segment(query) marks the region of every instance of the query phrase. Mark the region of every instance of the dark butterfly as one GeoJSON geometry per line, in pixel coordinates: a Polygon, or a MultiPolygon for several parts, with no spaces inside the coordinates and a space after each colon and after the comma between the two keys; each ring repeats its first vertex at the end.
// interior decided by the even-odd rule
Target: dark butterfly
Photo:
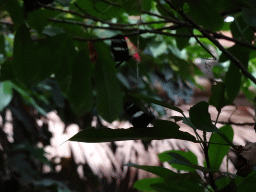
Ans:
{"type": "Polygon", "coordinates": [[[140,128],[147,127],[153,121],[155,117],[151,111],[144,111],[139,107],[133,104],[130,104],[130,105],[126,107],[126,112],[131,118],[131,122],[134,128],[140,128]]]}
{"type": "Polygon", "coordinates": [[[112,36],[111,43],[111,51],[113,55],[114,59],[115,62],[119,62],[118,63],[116,66],[117,69],[124,61],[128,61],[132,56],[129,55],[129,51],[128,48],[127,43],[124,36],[122,35],[117,35],[113,37],[112,36]]]}
{"type": "Polygon", "coordinates": [[[24,4],[23,7],[24,5],[24,12],[27,13],[31,12],[42,7],[41,5],[47,5],[53,2],[55,0],[23,0],[24,4]]]}

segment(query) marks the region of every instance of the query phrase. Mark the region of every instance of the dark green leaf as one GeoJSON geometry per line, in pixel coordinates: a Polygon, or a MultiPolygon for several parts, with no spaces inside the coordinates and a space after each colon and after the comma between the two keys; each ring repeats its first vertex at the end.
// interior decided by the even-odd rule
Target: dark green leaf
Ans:
{"type": "Polygon", "coordinates": [[[217,191],[221,192],[225,192],[230,191],[235,192],[239,191],[237,190],[237,186],[233,178],[229,183],[229,184],[217,191]]]}
{"type": "Polygon", "coordinates": [[[210,104],[214,106],[215,106],[219,113],[220,111],[221,113],[221,109],[228,104],[228,102],[225,97],[225,84],[221,82],[216,82],[215,86],[214,84],[213,86],[212,84],[211,93],[212,94],[209,100],[209,104],[210,104]]]}
{"type": "Polygon", "coordinates": [[[238,190],[239,192],[242,191],[242,192],[245,191],[249,191],[254,188],[256,187],[256,181],[255,183],[256,175],[255,171],[251,173],[247,178],[243,179],[241,183],[238,184],[238,190]]]}
{"type": "Polygon", "coordinates": [[[184,4],[186,1],[184,0],[174,0],[170,2],[174,5],[174,7],[177,9],[182,9],[184,4]]]}
{"type": "Polygon", "coordinates": [[[0,99],[1,97],[0,102],[0,112],[6,107],[8,106],[12,99],[13,94],[12,89],[12,83],[9,81],[3,81],[5,82],[0,82],[0,99]]]}
{"type": "MultiPolygon", "coordinates": [[[[178,48],[181,50],[185,48],[187,46],[190,39],[191,38],[176,37],[175,40],[176,38],[176,43],[178,48]]],[[[185,28],[180,28],[176,30],[176,34],[180,34],[178,35],[185,34],[189,34],[187,29],[185,28]]]]}
{"type": "MultiPolygon", "coordinates": [[[[158,154],[159,159],[161,162],[170,161],[173,157],[170,156],[169,153],[172,152],[176,153],[187,159],[189,159],[190,163],[192,163],[196,165],[198,165],[198,163],[197,156],[195,155],[190,151],[187,152],[183,151],[172,150],[170,151],[166,151],[162,153],[158,154]]],[[[171,164],[172,167],[178,170],[191,171],[195,171],[195,168],[191,167],[178,164],[171,164]]]]}
{"type": "Polygon", "coordinates": [[[81,131],[69,139],[71,141],[86,142],[91,143],[102,142],[106,142],[126,140],[132,140],[143,139],[152,140],[171,139],[171,138],[191,141],[195,141],[195,137],[186,132],[179,131],[179,126],[173,122],[161,120],[161,122],[159,119],[154,127],[139,128],[121,129],[108,129],[110,128],[98,129],[92,128],[81,131]]]}
{"type": "Polygon", "coordinates": [[[93,102],[92,93],[91,79],[92,73],[92,66],[91,61],[89,57],[88,48],[87,50],[85,46],[85,49],[81,50],[78,55],[73,65],[72,78],[71,84],[68,93],[69,100],[71,101],[71,105],[74,111],[76,111],[78,115],[80,115],[90,110],[92,106],[93,102]]]}
{"type": "Polygon", "coordinates": [[[190,9],[189,13],[187,14],[189,15],[194,19],[197,24],[201,25],[210,30],[215,31],[216,31],[222,28],[224,21],[223,19],[220,15],[218,11],[205,0],[199,0],[201,1],[194,0],[190,0],[192,1],[188,1],[188,2],[190,9]]]}
{"type": "Polygon", "coordinates": [[[254,9],[250,9],[243,7],[242,11],[242,15],[244,20],[248,25],[253,26],[255,27],[256,25],[256,10],[254,9]]]}
{"type": "Polygon", "coordinates": [[[13,88],[20,94],[27,103],[29,103],[38,110],[39,113],[46,116],[47,114],[47,112],[41,107],[37,104],[33,97],[32,98],[30,94],[28,93],[31,91],[26,88],[23,88],[15,84],[13,84],[13,88]]]}
{"type": "Polygon", "coordinates": [[[13,69],[15,73],[16,77],[17,77],[22,81],[30,84],[34,84],[40,80],[41,74],[40,76],[41,71],[41,68],[40,63],[37,62],[36,49],[35,45],[32,41],[30,37],[30,33],[28,28],[27,28],[25,24],[24,24],[17,29],[14,41],[14,51],[13,55],[14,61],[13,69]]]}
{"type": "MultiPolygon", "coordinates": [[[[239,17],[235,17],[235,19],[232,23],[230,27],[233,37],[236,39],[242,40],[247,42],[250,43],[252,42],[252,37],[253,39],[254,32],[251,27],[248,26],[245,22],[241,15],[237,16],[239,17]]],[[[240,48],[241,50],[241,47],[240,48]]]]}
{"type": "Polygon", "coordinates": [[[0,54],[3,54],[4,57],[6,57],[5,43],[5,40],[4,35],[0,34],[0,54]]]}
{"type": "Polygon", "coordinates": [[[181,155],[177,153],[173,152],[169,152],[168,154],[173,158],[167,162],[172,165],[173,164],[178,164],[183,165],[197,169],[198,169],[205,173],[211,172],[215,172],[216,170],[211,169],[203,167],[193,164],[187,159],[181,155]]]}
{"type": "Polygon", "coordinates": [[[241,82],[241,77],[242,75],[238,67],[232,62],[231,63],[229,67],[227,74],[226,72],[225,82],[226,88],[226,92],[229,104],[230,103],[232,103],[234,101],[238,94],[240,90],[241,82]]]}
{"type": "Polygon", "coordinates": [[[169,169],[162,167],[154,166],[138,165],[131,163],[129,163],[125,165],[141,169],[147,171],[163,178],[170,179],[170,180],[172,179],[176,180],[179,176],[180,174],[174,172],[169,169]]]}
{"type": "Polygon", "coordinates": [[[24,24],[24,13],[20,4],[17,0],[7,0],[3,2],[0,3],[5,5],[5,8],[9,13],[13,22],[14,22],[15,26],[18,27],[24,24]]]}
{"type": "Polygon", "coordinates": [[[136,181],[133,187],[140,191],[152,192],[156,192],[156,190],[152,189],[150,185],[153,184],[157,183],[164,184],[165,180],[162,178],[159,177],[155,178],[149,178],[143,179],[136,181]]]}
{"type": "Polygon", "coordinates": [[[211,119],[210,114],[208,111],[209,104],[207,102],[203,101],[198,103],[197,104],[190,108],[189,114],[189,118],[191,122],[195,127],[195,128],[203,131],[212,132],[219,132],[218,128],[212,124],[212,123],[211,119]]]}
{"type": "MultiPolygon", "coordinates": [[[[212,169],[218,170],[223,160],[223,159],[227,154],[230,148],[230,146],[228,145],[215,145],[217,144],[211,145],[210,143],[209,147],[208,152],[209,157],[210,165],[212,169]]],[[[224,134],[225,134],[230,141],[234,141],[233,140],[234,133],[232,127],[229,125],[225,125],[218,130],[224,134]]],[[[226,144],[226,141],[217,133],[213,133],[211,137],[209,142],[215,143],[219,143],[226,144]]],[[[206,168],[206,164],[205,162],[205,166],[206,168]]]]}
{"type": "Polygon", "coordinates": [[[109,49],[105,43],[101,42],[98,42],[94,44],[95,49],[98,54],[97,58],[97,62],[95,68],[95,72],[94,70],[95,75],[97,95],[96,100],[97,109],[100,115],[106,120],[110,122],[114,121],[118,116],[123,108],[121,91],[119,82],[116,76],[114,66],[115,64],[110,54],[109,49]]]}
{"type": "Polygon", "coordinates": [[[43,9],[39,9],[34,11],[33,11],[29,13],[28,12],[28,16],[27,21],[30,27],[35,29],[36,30],[40,33],[42,32],[44,28],[47,24],[48,22],[48,18],[46,14],[43,9]]]}
{"type": "Polygon", "coordinates": [[[132,95],[131,96],[141,100],[143,100],[148,103],[153,103],[157,105],[159,105],[163,107],[165,107],[178,112],[182,114],[183,115],[184,115],[183,111],[179,108],[168,104],[162,101],[151,98],[143,95],[134,94],[132,95]]]}

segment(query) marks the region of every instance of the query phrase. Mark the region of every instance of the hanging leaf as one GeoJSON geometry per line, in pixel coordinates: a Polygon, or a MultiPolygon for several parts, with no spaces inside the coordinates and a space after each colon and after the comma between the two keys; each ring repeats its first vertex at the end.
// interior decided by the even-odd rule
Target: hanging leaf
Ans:
{"type": "Polygon", "coordinates": [[[110,122],[114,121],[118,116],[121,113],[123,104],[122,103],[122,98],[120,86],[119,82],[116,76],[114,66],[115,64],[110,54],[108,46],[104,43],[102,42],[98,42],[94,44],[95,50],[97,51],[98,55],[94,73],[95,73],[96,88],[97,94],[96,99],[96,103],[97,109],[100,115],[106,120],[110,122]]]}
{"type": "Polygon", "coordinates": [[[12,99],[13,94],[12,89],[12,83],[9,81],[3,81],[5,82],[0,82],[0,99],[1,97],[0,102],[0,111],[1,113],[3,109],[8,106],[12,99]]]}

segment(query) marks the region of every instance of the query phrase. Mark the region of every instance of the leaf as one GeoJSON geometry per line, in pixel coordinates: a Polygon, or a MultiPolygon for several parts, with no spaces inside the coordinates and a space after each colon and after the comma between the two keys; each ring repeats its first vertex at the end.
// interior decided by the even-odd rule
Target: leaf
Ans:
{"type": "Polygon", "coordinates": [[[13,59],[14,57],[13,69],[15,73],[16,77],[17,77],[22,81],[26,83],[33,84],[34,84],[40,80],[41,66],[37,63],[36,50],[35,44],[31,41],[30,34],[29,30],[25,24],[18,28],[15,35],[14,44],[14,48],[13,59]]]}
{"type": "Polygon", "coordinates": [[[240,15],[236,17],[235,16],[235,21],[232,22],[230,26],[230,29],[232,33],[233,38],[235,38],[239,40],[247,41],[247,43],[251,43],[254,35],[254,31],[246,24],[242,16],[240,15]]]}
{"type": "Polygon", "coordinates": [[[226,92],[228,100],[229,103],[233,103],[233,102],[237,96],[240,90],[241,84],[241,79],[242,75],[239,68],[232,62],[231,62],[225,77],[225,82],[224,80],[226,87],[226,92]]]}
{"type": "Polygon", "coordinates": [[[224,23],[224,21],[218,11],[205,0],[199,0],[201,1],[194,0],[190,0],[192,1],[188,1],[189,6],[190,10],[189,9],[188,15],[189,15],[194,19],[196,23],[203,26],[208,29],[212,31],[216,31],[221,29],[224,23]]]}
{"type": "Polygon", "coordinates": [[[41,107],[37,104],[33,97],[32,98],[29,94],[30,91],[27,89],[24,90],[24,89],[15,84],[13,84],[13,88],[23,97],[23,100],[24,98],[26,102],[29,103],[38,110],[38,112],[45,116],[47,115],[47,112],[41,107]]]}
{"type": "Polygon", "coordinates": [[[207,102],[203,101],[198,103],[197,104],[190,108],[189,113],[189,118],[191,122],[196,128],[197,129],[204,131],[211,132],[219,132],[218,128],[212,124],[212,123],[211,119],[210,114],[208,111],[209,104],[207,102]]]}
{"type": "Polygon", "coordinates": [[[111,122],[115,120],[121,112],[123,107],[123,103],[122,98],[120,84],[116,76],[114,66],[115,64],[110,54],[109,49],[105,43],[101,42],[98,42],[94,44],[95,50],[97,51],[98,55],[94,73],[95,73],[96,88],[97,94],[96,99],[96,103],[97,109],[99,113],[103,118],[109,122],[111,122]]]}
{"type": "Polygon", "coordinates": [[[135,94],[131,94],[132,97],[142,100],[146,101],[148,103],[153,103],[157,105],[159,105],[163,107],[165,107],[180,113],[183,115],[184,115],[183,111],[179,108],[165,103],[165,102],[151,98],[143,95],[135,94]]]}
{"type": "Polygon", "coordinates": [[[3,3],[5,7],[4,7],[8,12],[10,15],[11,19],[15,25],[17,27],[18,27],[24,24],[24,13],[21,6],[19,2],[15,0],[7,0],[3,2],[1,2],[2,5],[3,3]]]}
{"type": "Polygon", "coordinates": [[[255,183],[256,175],[255,171],[248,176],[248,177],[243,180],[242,181],[242,182],[238,184],[238,191],[248,191],[248,190],[250,191],[251,189],[256,187],[256,181],[255,183]]]}
{"type": "Polygon", "coordinates": [[[242,9],[242,15],[245,22],[249,25],[255,27],[256,25],[256,11],[255,9],[251,9],[244,7],[242,9]]]}
{"type": "Polygon", "coordinates": [[[217,111],[220,112],[221,112],[221,110],[224,106],[228,105],[228,102],[226,98],[225,97],[225,84],[222,82],[216,82],[216,84],[214,85],[212,85],[211,90],[212,95],[211,96],[209,100],[209,104],[210,104],[216,107],[217,111]]]}
{"type": "MultiPolygon", "coordinates": [[[[165,179],[165,183],[172,187],[174,187],[175,191],[179,189],[179,190],[184,191],[182,190],[188,191],[185,189],[188,189],[196,191],[203,191],[203,187],[199,186],[198,183],[201,179],[197,172],[188,173],[184,173],[180,174],[174,172],[168,169],[162,167],[152,166],[137,165],[135,164],[129,163],[126,165],[133,167],[141,169],[152,173],[165,179]]],[[[137,183],[136,186],[139,186],[139,183],[137,183]]]]}
{"type": "MultiPolygon", "coordinates": [[[[175,40],[176,38],[176,43],[178,48],[181,50],[183,49],[188,45],[190,38],[182,37],[176,37],[175,40]]],[[[180,28],[176,30],[176,34],[180,34],[178,35],[184,34],[188,34],[188,30],[185,28],[180,28]]]]}
{"type": "MultiPolygon", "coordinates": [[[[210,144],[209,146],[208,153],[209,157],[210,165],[212,169],[218,170],[223,160],[223,159],[227,154],[230,148],[230,146],[228,145],[222,145],[210,144]]],[[[225,125],[218,130],[224,134],[225,134],[230,141],[234,141],[233,140],[234,133],[232,127],[229,125],[225,125]]],[[[208,142],[226,144],[226,141],[217,133],[213,133],[211,136],[210,141],[208,142]]],[[[206,162],[204,162],[205,167],[207,167],[206,164],[206,162]]]]}
{"type": "MultiPolygon", "coordinates": [[[[189,159],[190,163],[192,163],[196,165],[198,165],[198,163],[197,156],[195,155],[190,151],[187,152],[183,151],[172,150],[170,151],[166,151],[162,153],[158,154],[159,159],[161,162],[170,161],[173,157],[170,156],[169,153],[172,152],[176,153],[187,159],[189,159]]],[[[191,171],[195,171],[195,168],[190,167],[178,164],[171,164],[172,167],[178,170],[191,171]]]]}
{"type": "Polygon", "coordinates": [[[152,189],[150,185],[153,184],[157,183],[158,185],[159,183],[162,184],[166,181],[162,178],[158,177],[159,178],[149,178],[143,179],[136,181],[133,187],[140,191],[153,192],[157,192],[156,190],[152,189]]]}
{"type": "Polygon", "coordinates": [[[193,164],[187,159],[181,155],[177,153],[173,152],[169,152],[168,154],[173,158],[167,162],[172,165],[173,164],[178,164],[188,166],[193,168],[198,169],[205,173],[211,172],[215,172],[216,170],[211,169],[203,167],[193,164]]]}
{"type": "Polygon", "coordinates": [[[169,169],[163,167],[153,166],[139,165],[131,163],[127,163],[129,164],[125,164],[128,166],[137,168],[147,171],[163,178],[169,179],[172,180],[170,179],[175,179],[180,176],[178,175],[180,174],[178,174],[174,172],[169,169]]]}
{"type": "Polygon", "coordinates": [[[33,11],[27,14],[28,16],[27,21],[30,27],[34,28],[36,30],[40,33],[41,33],[46,25],[47,25],[48,21],[48,15],[46,15],[45,11],[41,9],[39,9],[34,11],[33,11]]]}
{"type": "Polygon", "coordinates": [[[173,5],[174,5],[176,9],[182,9],[184,5],[184,3],[187,1],[183,0],[175,0],[171,1],[173,5]]]}
{"type": "Polygon", "coordinates": [[[140,139],[151,140],[172,139],[170,138],[177,139],[192,141],[192,142],[196,140],[195,137],[186,132],[183,132],[178,130],[179,126],[173,122],[161,120],[157,120],[161,122],[159,122],[153,127],[138,128],[120,129],[111,129],[107,128],[101,129],[90,128],[79,132],[75,135],[69,139],[69,141],[73,141],[93,143],[102,142],[120,141],[125,140],[136,140],[140,139]]]}
{"type": "Polygon", "coordinates": [[[85,47],[85,49],[81,50],[78,55],[72,67],[72,79],[70,87],[68,93],[69,100],[71,101],[71,105],[74,111],[79,115],[80,115],[88,111],[92,108],[93,103],[92,90],[91,82],[92,70],[92,65],[91,61],[89,57],[88,49],[85,47]]]}
{"type": "Polygon", "coordinates": [[[5,43],[5,39],[4,35],[0,34],[0,54],[3,54],[4,57],[6,57],[5,43]]]}
{"type": "Polygon", "coordinates": [[[11,101],[13,96],[12,85],[11,81],[3,81],[5,82],[0,82],[0,99],[1,97],[0,102],[0,112],[6,107],[8,106],[11,101]]]}
{"type": "Polygon", "coordinates": [[[225,192],[230,191],[235,192],[239,191],[237,190],[237,186],[236,183],[234,179],[232,179],[229,183],[229,184],[217,191],[221,192],[225,192]]]}

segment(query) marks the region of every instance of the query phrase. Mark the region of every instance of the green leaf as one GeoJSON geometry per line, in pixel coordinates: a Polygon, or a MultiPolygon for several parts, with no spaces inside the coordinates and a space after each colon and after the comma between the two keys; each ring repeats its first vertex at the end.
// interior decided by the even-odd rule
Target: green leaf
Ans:
{"type": "MultiPolygon", "coordinates": [[[[241,86],[241,79],[242,75],[239,68],[232,62],[231,62],[227,72],[225,78],[224,82],[226,86],[226,95],[229,103],[233,103],[234,100],[237,96],[240,90],[241,86]]],[[[245,68],[248,68],[249,57],[250,51],[248,48],[242,47],[238,45],[236,45],[232,47],[227,50],[233,55],[243,64],[245,68]]],[[[228,60],[228,59],[222,52],[222,55],[220,57],[220,62],[222,62],[228,60]]]]}
{"type": "Polygon", "coordinates": [[[68,93],[69,100],[71,101],[71,105],[74,111],[76,111],[78,115],[80,115],[88,111],[92,108],[93,103],[92,90],[91,82],[92,70],[92,66],[91,61],[89,57],[88,49],[85,46],[85,49],[81,50],[78,55],[73,65],[72,78],[71,84],[68,93]]]}
{"type": "Polygon", "coordinates": [[[13,93],[12,89],[12,85],[11,81],[3,81],[5,82],[0,82],[0,99],[1,97],[0,102],[0,112],[6,107],[8,106],[12,99],[13,93]]]}
{"type": "Polygon", "coordinates": [[[226,92],[228,100],[229,103],[233,103],[233,102],[237,96],[240,90],[241,84],[241,79],[242,75],[239,68],[232,62],[231,62],[225,77],[225,82],[224,80],[226,87],[226,92]]]}
{"type": "MultiPolygon", "coordinates": [[[[219,145],[213,144],[212,146],[210,143],[209,147],[208,152],[209,157],[210,165],[212,169],[218,170],[223,160],[223,159],[228,152],[230,148],[230,146],[228,145],[219,145]]],[[[234,133],[232,127],[229,125],[225,125],[219,129],[222,134],[225,134],[230,141],[234,141],[233,140],[234,133]]],[[[217,133],[213,133],[211,137],[209,142],[216,143],[226,144],[226,141],[217,133]]],[[[207,167],[205,161],[205,167],[207,167]]]]}
{"type": "Polygon", "coordinates": [[[174,7],[177,9],[182,9],[184,5],[184,3],[187,1],[183,0],[174,0],[170,2],[174,5],[174,7]]]}
{"type": "Polygon", "coordinates": [[[41,33],[46,25],[47,25],[48,21],[48,17],[44,11],[45,10],[39,9],[34,11],[33,11],[27,14],[28,16],[27,21],[30,27],[31,27],[38,31],[37,32],[41,33]]]}
{"type": "MultiPolygon", "coordinates": [[[[177,153],[178,154],[187,159],[189,159],[190,163],[192,163],[196,165],[198,165],[198,163],[197,156],[195,155],[190,151],[187,152],[183,151],[172,150],[170,151],[166,151],[162,153],[158,154],[159,160],[162,162],[169,161],[173,158],[168,154],[171,152],[177,153]]],[[[178,170],[191,171],[195,171],[195,168],[190,167],[178,164],[171,164],[172,167],[178,170]]]]}
{"type": "Polygon", "coordinates": [[[6,57],[5,43],[5,40],[4,35],[0,34],[0,54],[3,54],[4,57],[6,57]]]}
{"type": "Polygon", "coordinates": [[[195,127],[195,128],[203,131],[212,132],[219,132],[218,128],[212,124],[212,123],[211,119],[210,114],[208,111],[209,104],[207,102],[203,101],[198,103],[197,104],[190,108],[189,113],[189,118],[191,122],[195,127]]]}
{"type": "Polygon", "coordinates": [[[3,2],[0,2],[0,4],[4,4],[4,9],[8,11],[10,15],[12,20],[16,27],[18,27],[24,24],[24,13],[21,6],[20,7],[20,3],[16,0],[7,0],[3,2]]]}
{"type": "MultiPolygon", "coordinates": [[[[178,48],[181,50],[183,49],[188,45],[190,38],[176,37],[175,40],[176,38],[176,43],[178,48]]],[[[178,35],[184,34],[188,34],[188,30],[185,28],[180,28],[176,30],[176,34],[180,34],[178,35]]]]}
{"type": "MultiPolygon", "coordinates": [[[[157,3],[156,7],[159,13],[163,16],[168,16],[169,17],[170,16],[170,12],[172,12],[172,11],[169,6],[165,3],[161,3],[159,0],[158,2],[155,3],[157,3]]],[[[173,0],[172,2],[174,2],[173,0]]],[[[180,2],[179,0],[178,2],[180,2]]]]}
{"type": "MultiPolygon", "coordinates": [[[[109,0],[110,3],[109,3],[102,1],[90,1],[78,0],[76,1],[75,1],[83,11],[82,11],[75,6],[73,5],[70,6],[70,10],[71,9],[77,12],[81,12],[82,14],[86,13],[96,17],[99,18],[107,20],[107,19],[111,19],[115,17],[120,17],[124,10],[122,9],[125,7],[121,6],[115,6],[110,4],[113,3],[122,4],[123,2],[117,2],[113,0],[109,0]]],[[[129,7],[131,5],[130,3],[129,7]]]]}
{"type": "Polygon", "coordinates": [[[211,90],[212,95],[211,96],[209,100],[209,104],[213,105],[214,106],[215,106],[219,113],[220,111],[221,113],[221,109],[225,106],[228,105],[228,102],[225,97],[225,84],[222,82],[216,82],[216,84],[214,85],[212,85],[211,90]]]}
{"type": "Polygon", "coordinates": [[[231,178],[227,177],[223,177],[221,178],[216,180],[216,182],[215,182],[217,187],[220,189],[224,187],[229,184],[229,183],[231,180],[231,178]]]}
{"type": "MultiPolygon", "coordinates": [[[[165,179],[165,184],[167,184],[175,189],[175,191],[179,190],[184,191],[182,190],[188,191],[185,189],[189,189],[195,191],[204,191],[202,186],[200,186],[198,185],[198,181],[201,181],[201,179],[197,172],[185,173],[179,174],[172,171],[168,169],[162,167],[152,166],[146,166],[129,163],[127,165],[147,171],[157,175],[158,176],[165,179]]],[[[139,186],[139,183],[137,183],[136,186],[139,186]]]]}
{"type": "Polygon", "coordinates": [[[222,28],[224,21],[222,17],[216,9],[212,6],[205,0],[199,0],[201,1],[196,0],[195,0],[188,1],[188,2],[190,9],[190,10],[188,13],[195,21],[197,24],[201,25],[206,28],[213,31],[216,31],[222,28]]]}
{"type": "Polygon", "coordinates": [[[13,66],[14,62],[12,58],[8,58],[10,59],[6,59],[2,65],[1,63],[1,78],[3,81],[6,80],[13,80],[15,77],[14,72],[14,68],[13,66]]]}
{"type": "Polygon", "coordinates": [[[232,179],[229,183],[229,184],[217,191],[221,192],[225,192],[230,191],[235,192],[239,191],[237,190],[237,186],[236,183],[234,179],[232,179]]]}
{"type": "Polygon", "coordinates": [[[179,108],[168,104],[162,101],[151,98],[143,95],[135,94],[131,94],[131,96],[138,99],[143,100],[148,103],[154,103],[154,104],[162,106],[180,113],[184,116],[184,115],[183,111],[179,108]]]}
{"type": "Polygon", "coordinates": [[[248,176],[246,177],[248,178],[243,179],[243,181],[242,182],[238,184],[238,190],[239,192],[242,191],[242,192],[250,190],[256,187],[256,181],[255,183],[256,175],[255,171],[253,172],[248,176]]]}
{"type": "Polygon", "coordinates": [[[181,76],[184,79],[188,79],[188,77],[190,77],[193,73],[194,75],[194,72],[193,65],[185,60],[178,57],[174,54],[170,52],[169,52],[167,56],[169,62],[172,67],[173,65],[177,67],[178,68],[178,72],[181,76]]]}
{"type": "Polygon", "coordinates": [[[145,0],[147,1],[143,0],[145,1],[141,1],[141,6],[144,12],[145,11],[150,11],[153,4],[153,0],[145,0]]]}
{"type": "Polygon", "coordinates": [[[40,79],[41,81],[41,69],[42,67],[38,61],[38,59],[36,55],[37,50],[35,45],[32,41],[30,37],[30,33],[29,30],[25,24],[24,24],[17,29],[14,41],[14,51],[13,55],[14,61],[13,69],[16,76],[17,77],[22,81],[29,84],[29,85],[36,84],[40,79]]]}
{"type": "MultiPolygon", "coordinates": [[[[246,41],[247,43],[251,43],[254,35],[254,32],[251,27],[248,26],[245,22],[241,15],[238,16],[233,19],[235,19],[230,26],[231,31],[233,36],[233,38],[240,40],[246,41]]],[[[241,47],[240,48],[241,50],[241,47]]]]}
{"type": "Polygon", "coordinates": [[[157,192],[157,190],[152,189],[150,185],[153,184],[164,184],[165,180],[163,178],[157,177],[159,178],[149,178],[143,179],[136,181],[133,187],[140,191],[151,192],[157,192]]]}
{"type": "Polygon", "coordinates": [[[111,57],[108,46],[105,43],[101,42],[96,42],[98,43],[94,43],[94,46],[97,53],[98,53],[97,58],[97,62],[96,64],[94,74],[95,72],[96,89],[97,93],[96,99],[96,103],[97,109],[99,113],[103,118],[109,122],[111,122],[115,120],[121,112],[123,107],[123,105],[120,84],[116,76],[114,66],[115,64],[112,57],[111,57]]]}
{"type": "Polygon", "coordinates": [[[30,104],[37,109],[39,113],[45,116],[47,115],[47,112],[41,107],[37,104],[33,97],[31,97],[29,93],[31,91],[25,88],[23,88],[15,84],[13,84],[13,88],[21,95],[26,102],[30,104]]]}
{"type": "Polygon", "coordinates": [[[155,58],[159,56],[160,55],[164,54],[167,48],[166,44],[165,42],[161,42],[153,41],[151,45],[150,47],[149,45],[149,48],[155,58]]]}
{"type": "Polygon", "coordinates": [[[242,15],[244,20],[248,25],[253,26],[255,27],[256,25],[256,11],[255,9],[251,9],[244,7],[243,7],[242,11],[242,15]]]}
{"type": "Polygon", "coordinates": [[[105,142],[117,141],[126,140],[136,140],[140,139],[151,140],[172,139],[170,138],[177,139],[192,141],[192,142],[196,140],[195,137],[186,132],[179,131],[179,126],[173,122],[161,120],[162,121],[158,120],[158,121],[154,127],[134,128],[133,127],[128,129],[112,129],[106,128],[100,129],[90,128],[79,132],[68,140],[71,141],[86,142],[90,143],[105,142]]]}
{"type": "Polygon", "coordinates": [[[211,169],[203,167],[193,164],[187,159],[181,155],[177,153],[173,152],[169,152],[168,154],[173,158],[167,162],[172,165],[173,164],[178,164],[183,165],[197,169],[198,169],[205,173],[211,172],[215,172],[216,170],[211,169]]]}
{"type": "Polygon", "coordinates": [[[127,163],[129,164],[125,164],[128,166],[137,168],[147,171],[163,178],[169,179],[173,181],[173,184],[174,182],[175,184],[174,179],[175,181],[180,174],[174,172],[169,169],[163,167],[153,166],[139,165],[131,163],[127,163]]]}

